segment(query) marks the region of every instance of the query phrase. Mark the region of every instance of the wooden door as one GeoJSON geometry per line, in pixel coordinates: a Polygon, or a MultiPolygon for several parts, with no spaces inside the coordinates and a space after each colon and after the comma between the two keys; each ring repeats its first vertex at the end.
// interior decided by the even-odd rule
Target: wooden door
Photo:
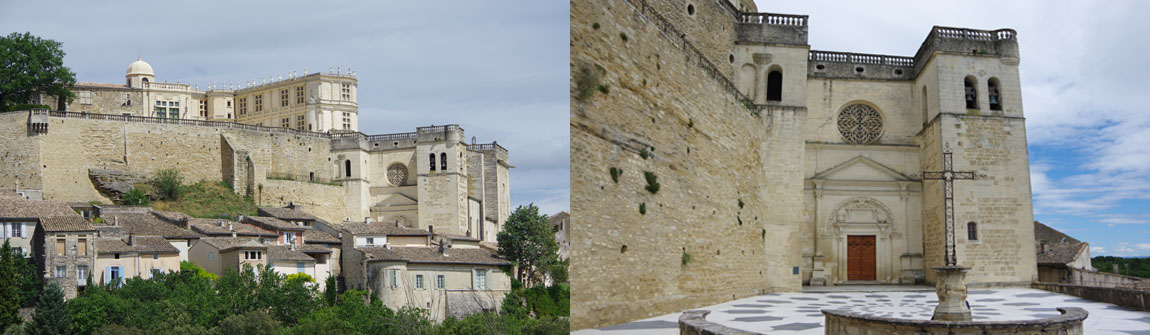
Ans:
{"type": "Polygon", "coordinates": [[[871,235],[853,235],[848,237],[848,265],[847,263],[848,280],[876,280],[876,268],[875,261],[876,257],[875,236],[871,235]]]}

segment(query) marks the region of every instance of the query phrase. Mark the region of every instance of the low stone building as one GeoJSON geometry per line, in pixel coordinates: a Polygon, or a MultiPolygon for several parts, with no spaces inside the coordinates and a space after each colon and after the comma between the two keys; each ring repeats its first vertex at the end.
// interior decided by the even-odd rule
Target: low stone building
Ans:
{"type": "Polygon", "coordinates": [[[317,288],[321,290],[326,290],[326,280],[332,275],[329,264],[334,263],[329,259],[331,251],[319,246],[298,244],[290,245],[274,245],[268,246],[267,260],[268,264],[275,272],[285,275],[300,273],[307,274],[316,280],[317,288]]]}
{"type": "Polygon", "coordinates": [[[190,217],[182,213],[154,211],[149,207],[135,206],[97,205],[96,215],[102,219],[102,225],[121,226],[125,234],[133,234],[143,236],[163,236],[171,245],[179,250],[180,261],[188,261],[188,251],[191,245],[203,235],[187,229],[187,223],[190,217]]]}
{"type": "Polygon", "coordinates": [[[11,196],[0,197],[0,237],[8,241],[13,250],[27,257],[31,257],[33,236],[36,232],[41,217],[52,216],[68,216],[77,215],[65,203],[56,201],[29,200],[15,195],[15,193],[4,193],[11,196]]]}
{"type": "Polygon", "coordinates": [[[94,270],[91,274],[93,283],[104,285],[120,285],[126,278],[139,277],[146,279],[152,278],[158,272],[163,273],[180,270],[179,250],[173,246],[164,238],[160,236],[144,236],[128,235],[126,239],[116,238],[99,238],[97,245],[98,249],[94,270]]]}
{"type": "Polygon", "coordinates": [[[1083,270],[1089,272],[1095,271],[1091,263],[1091,258],[1089,248],[1089,243],[1080,241],[1059,231],[1039,222],[1034,221],[1036,258],[1038,269],[1038,281],[1053,283],[1077,283],[1075,270],[1083,270]]]}
{"type": "Polygon", "coordinates": [[[567,260],[570,256],[570,243],[569,239],[571,218],[569,213],[562,211],[550,217],[550,224],[552,225],[556,241],[559,245],[559,251],[558,251],[560,260],[567,260]]]}
{"type": "Polygon", "coordinates": [[[227,269],[238,271],[244,269],[244,265],[250,265],[254,268],[268,264],[266,256],[268,250],[267,246],[253,239],[226,237],[222,238],[203,238],[196,242],[189,250],[189,261],[201,267],[207,271],[222,276],[227,269]]]}
{"type": "Polygon", "coordinates": [[[40,225],[33,238],[32,252],[34,261],[44,278],[45,284],[54,282],[59,285],[67,299],[76,297],[80,289],[86,285],[88,275],[96,262],[97,248],[95,241],[97,230],[78,214],[74,213],[69,216],[40,217],[40,225]]]}

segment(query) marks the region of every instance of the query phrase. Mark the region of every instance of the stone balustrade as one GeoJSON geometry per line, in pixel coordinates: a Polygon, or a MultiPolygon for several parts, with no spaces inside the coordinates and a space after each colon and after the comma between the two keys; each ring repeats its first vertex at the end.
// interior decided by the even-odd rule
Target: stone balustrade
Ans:
{"type": "Polygon", "coordinates": [[[914,58],[910,57],[873,54],[865,54],[844,52],[810,50],[808,60],[812,61],[835,62],[858,64],[866,64],[914,67],[914,58]]]}
{"type": "Polygon", "coordinates": [[[772,13],[739,13],[739,23],[761,24],[772,25],[802,27],[807,27],[808,16],[806,15],[780,14],[772,13]]]}
{"type": "Polygon", "coordinates": [[[468,145],[468,151],[479,152],[495,151],[502,152],[503,154],[507,154],[507,149],[503,147],[496,142],[493,142],[489,144],[478,144],[468,145]]]}
{"type": "Polygon", "coordinates": [[[142,86],[146,89],[168,90],[181,91],[192,91],[191,86],[188,84],[175,83],[157,82],[144,82],[142,86]]]}

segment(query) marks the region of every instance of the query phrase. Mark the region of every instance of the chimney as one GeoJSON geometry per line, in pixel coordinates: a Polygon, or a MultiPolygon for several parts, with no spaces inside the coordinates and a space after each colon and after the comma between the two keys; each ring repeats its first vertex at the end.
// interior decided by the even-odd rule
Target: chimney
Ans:
{"type": "Polygon", "coordinates": [[[222,219],[218,219],[217,222],[217,226],[219,227],[223,227],[224,224],[222,219]]]}
{"type": "Polygon", "coordinates": [[[445,243],[441,243],[440,246],[440,250],[443,256],[445,257],[449,257],[449,253],[447,250],[451,248],[451,244],[445,243]]]}
{"type": "Polygon", "coordinates": [[[371,217],[365,217],[364,220],[365,223],[371,223],[372,220],[371,217]]]}
{"type": "Polygon", "coordinates": [[[288,244],[290,245],[290,250],[297,250],[297,245],[293,243],[288,244]]]}
{"type": "Polygon", "coordinates": [[[129,233],[129,245],[134,246],[136,246],[134,233],[129,233]]]}
{"type": "Polygon", "coordinates": [[[233,232],[235,231],[234,229],[234,225],[232,223],[228,223],[228,230],[233,232]]]}
{"type": "Polygon", "coordinates": [[[115,226],[119,226],[118,221],[118,216],[113,216],[113,225],[115,226]]]}
{"type": "Polygon", "coordinates": [[[1041,241],[1043,242],[1040,242],[1040,249],[1042,253],[1047,253],[1048,251],[1048,245],[1045,241],[1041,241]]]}

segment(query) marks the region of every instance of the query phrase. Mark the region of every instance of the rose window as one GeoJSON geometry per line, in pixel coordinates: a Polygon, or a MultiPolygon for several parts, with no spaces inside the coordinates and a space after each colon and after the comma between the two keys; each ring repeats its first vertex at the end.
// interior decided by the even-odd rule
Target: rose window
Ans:
{"type": "Polygon", "coordinates": [[[881,115],[873,108],[864,104],[856,104],[845,107],[838,115],[838,128],[843,137],[847,142],[857,144],[870,144],[876,142],[881,135],[883,128],[883,121],[881,115]]]}

